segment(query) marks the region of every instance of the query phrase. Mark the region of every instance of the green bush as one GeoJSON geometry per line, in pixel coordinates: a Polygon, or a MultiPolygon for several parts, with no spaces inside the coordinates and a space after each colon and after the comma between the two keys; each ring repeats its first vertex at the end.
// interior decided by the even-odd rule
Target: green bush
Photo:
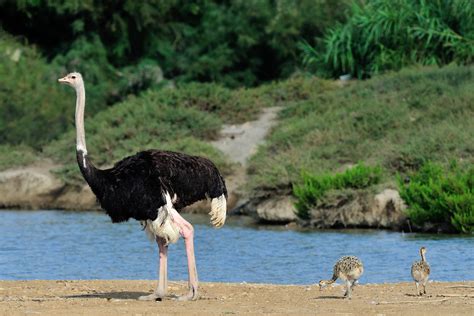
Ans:
{"type": "Polygon", "coordinates": [[[0,30],[0,144],[26,144],[38,149],[47,141],[64,131],[69,122],[70,115],[68,110],[71,106],[64,102],[66,94],[60,88],[57,82],[59,72],[54,67],[50,67],[38,53],[35,48],[23,45],[0,30]]]}
{"type": "Polygon", "coordinates": [[[400,194],[408,206],[407,213],[410,219],[416,224],[421,226],[427,222],[438,224],[449,223],[458,231],[464,233],[474,233],[474,167],[464,170],[455,164],[452,164],[448,169],[438,164],[428,162],[422,166],[420,170],[410,175],[409,181],[406,185],[400,176],[399,181],[400,194]]]}
{"type": "Polygon", "coordinates": [[[30,147],[23,145],[15,145],[17,146],[9,145],[0,145],[0,171],[4,170],[9,168],[22,166],[30,164],[34,162],[38,159],[38,153],[36,152],[30,147]]]}
{"type": "Polygon", "coordinates": [[[314,175],[303,173],[301,177],[301,184],[295,184],[293,187],[293,194],[297,199],[295,206],[297,210],[297,214],[301,219],[309,219],[309,210],[319,202],[329,190],[356,189],[363,189],[379,183],[381,178],[382,170],[380,167],[374,167],[366,166],[363,164],[359,164],[351,168],[347,169],[345,172],[332,175],[328,174],[320,175],[314,175]]]}
{"type": "Polygon", "coordinates": [[[474,2],[467,0],[448,1],[440,0],[429,1],[421,0],[371,0],[360,4],[354,2],[349,20],[344,24],[339,24],[328,31],[315,48],[304,41],[299,45],[303,53],[303,61],[320,74],[333,77],[348,73],[359,78],[365,78],[386,70],[398,70],[405,66],[414,64],[433,65],[431,64],[443,65],[453,62],[468,64],[474,62],[474,2]]]}

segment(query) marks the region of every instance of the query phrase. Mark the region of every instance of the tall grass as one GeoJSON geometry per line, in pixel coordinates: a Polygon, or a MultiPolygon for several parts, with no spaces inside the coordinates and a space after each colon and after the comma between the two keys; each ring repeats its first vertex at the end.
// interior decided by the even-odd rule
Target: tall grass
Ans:
{"type": "Polygon", "coordinates": [[[358,78],[364,78],[388,70],[398,70],[405,66],[414,64],[431,65],[435,64],[442,65],[454,62],[462,64],[468,64],[474,62],[474,2],[467,0],[448,1],[440,0],[427,1],[423,0],[371,0],[363,3],[354,2],[351,11],[351,16],[345,24],[339,24],[328,30],[317,46],[313,47],[304,41],[299,44],[303,54],[303,62],[316,69],[318,73],[334,77],[344,74],[349,73],[358,78]]]}

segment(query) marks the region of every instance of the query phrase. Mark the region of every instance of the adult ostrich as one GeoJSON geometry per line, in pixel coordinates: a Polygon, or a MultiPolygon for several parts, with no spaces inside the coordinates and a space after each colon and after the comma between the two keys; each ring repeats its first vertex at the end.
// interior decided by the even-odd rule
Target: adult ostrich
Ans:
{"type": "Polygon", "coordinates": [[[198,296],[198,279],[195,261],[193,239],[194,229],[177,211],[199,200],[210,199],[211,203],[210,215],[213,226],[220,227],[224,224],[226,216],[226,202],[227,192],[224,180],[215,165],[209,159],[169,151],[151,150],[143,151],[119,161],[111,169],[97,169],[89,159],[86,146],[84,126],[85,91],[82,75],[78,73],[71,73],[57,81],[75,88],[77,98],[75,115],[76,133],[76,156],[81,173],[99,201],[102,207],[111,218],[113,223],[126,221],[132,218],[140,221],[145,228],[148,236],[156,240],[159,250],[159,279],[157,288],[152,295],[139,297],[143,300],[156,300],[165,297],[167,289],[167,254],[168,244],[176,242],[181,235],[184,239],[188,266],[189,293],[178,299],[185,300],[196,300],[198,296]]]}

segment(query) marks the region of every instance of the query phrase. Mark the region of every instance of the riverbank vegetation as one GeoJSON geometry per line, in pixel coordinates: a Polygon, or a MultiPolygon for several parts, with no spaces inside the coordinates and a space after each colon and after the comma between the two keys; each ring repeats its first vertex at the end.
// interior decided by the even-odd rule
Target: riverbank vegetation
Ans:
{"type": "Polygon", "coordinates": [[[474,132],[473,110],[474,96],[473,88],[474,66],[464,67],[451,66],[440,69],[432,68],[418,68],[406,69],[398,73],[392,73],[362,82],[354,82],[346,87],[318,94],[308,100],[288,104],[281,114],[279,124],[268,137],[268,143],[259,150],[250,162],[250,188],[255,189],[288,190],[289,184],[298,182],[302,170],[311,174],[323,174],[328,171],[337,171],[341,166],[357,164],[360,160],[371,166],[380,165],[390,176],[420,168],[427,159],[445,164],[454,159],[464,166],[473,162],[473,150],[471,138],[474,132]]]}
{"type": "MultiPolygon", "coordinates": [[[[454,160],[460,170],[464,170],[474,163],[472,135],[474,135],[474,67],[449,66],[441,69],[433,68],[413,68],[381,76],[362,82],[354,82],[343,88],[318,94],[307,100],[288,104],[280,115],[279,124],[269,136],[267,144],[262,146],[250,162],[249,171],[250,176],[249,190],[257,194],[294,194],[298,199],[297,206],[300,211],[302,206],[308,207],[307,200],[319,201],[324,198],[319,190],[312,190],[315,181],[308,181],[308,173],[312,179],[320,179],[329,173],[337,173],[362,161],[368,166],[380,166],[383,170],[380,182],[386,186],[396,188],[397,176],[404,177],[422,168],[428,160],[447,167],[454,160]]],[[[466,211],[461,211],[464,224],[472,220],[472,204],[468,204],[466,211]]],[[[456,224],[462,219],[458,218],[455,225],[461,231],[467,230],[456,224]]],[[[467,173],[465,177],[469,178],[472,187],[472,173],[467,173]]],[[[303,217],[308,211],[303,208],[303,217]]],[[[409,211],[409,216],[417,211],[409,211]]]]}
{"type": "Polygon", "coordinates": [[[295,205],[298,217],[302,219],[309,219],[309,210],[312,208],[317,206],[321,199],[323,199],[328,191],[333,190],[356,189],[364,189],[379,183],[380,181],[382,171],[380,167],[369,167],[362,164],[359,164],[341,173],[320,175],[313,175],[305,173],[302,173],[301,178],[301,184],[295,184],[293,188],[293,193],[297,200],[295,205]]]}

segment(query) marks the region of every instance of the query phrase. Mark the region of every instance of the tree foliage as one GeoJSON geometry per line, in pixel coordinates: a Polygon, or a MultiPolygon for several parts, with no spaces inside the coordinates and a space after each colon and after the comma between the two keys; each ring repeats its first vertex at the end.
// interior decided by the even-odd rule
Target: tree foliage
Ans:
{"type": "Polygon", "coordinates": [[[304,41],[299,45],[303,53],[303,61],[316,72],[333,77],[348,73],[359,78],[364,78],[386,70],[396,70],[411,64],[436,65],[442,65],[454,62],[462,64],[468,64],[474,62],[474,3],[470,0],[458,0],[454,1],[444,0],[370,0],[365,3],[353,3],[350,17],[346,23],[340,23],[326,32],[315,47],[304,41]]]}
{"type": "Polygon", "coordinates": [[[295,43],[302,37],[322,33],[325,28],[343,18],[343,10],[349,1],[311,0],[246,0],[228,1],[206,0],[147,0],[143,1],[123,0],[118,1],[76,0],[51,1],[47,0],[0,0],[0,48],[5,52],[19,48],[23,53],[19,62],[12,62],[7,53],[0,56],[0,143],[24,143],[38,147],[56,137],[72,122],[70,107],[56,81],[58,77],[72,71],[81,71],[86,82],[87,96],[87,115],[91,116],[132,95],[137,95],[149,88],[160,88],[167,83],[162,78],[169,78],[179,83],[192,81],[215,82],[226,87],[249,86],[292,74],[300,61],[295,43]]]}
{"type": "Polygon", "coordinates": [[[343,19],[349,0],[336,1],[326,0],[239,0],[235,1],[195,0],[96,1],[92,0],[83,1],[69,0],[57,1],[39,0],[0,1],[0,16],[4,29],[12,34],[24,36],[39,46],[50,60],[59,55],[63,64],[87,69],[98,66],[107,71],[107,62],[117,68],[139,63],[144,58],[153,61],[163,69],[166,77],[198,81],[215,81],[228,86],[254,85],[264,80],[274,79],[292,73],[299,61],[296,43],[301,37],[307,38],[322,34],[326,28],[343,19]],[[92,62],[93,66],[83,66],[92,62]]]}
{"type": "Polygon", "coordinates": [[[49,66],[36,49],[24,46],[5,34],[0,32],[0,144],[15,144],[22,143],[32,145],[38,148],[47,141],[65,130],[69,122],[67,113],[72,113],[74,105],[63,102],[66,94],[61,89],[57,83],[57,70],[49,66]],[[73,107],[68,110],[68,106],[73,107]]]}

